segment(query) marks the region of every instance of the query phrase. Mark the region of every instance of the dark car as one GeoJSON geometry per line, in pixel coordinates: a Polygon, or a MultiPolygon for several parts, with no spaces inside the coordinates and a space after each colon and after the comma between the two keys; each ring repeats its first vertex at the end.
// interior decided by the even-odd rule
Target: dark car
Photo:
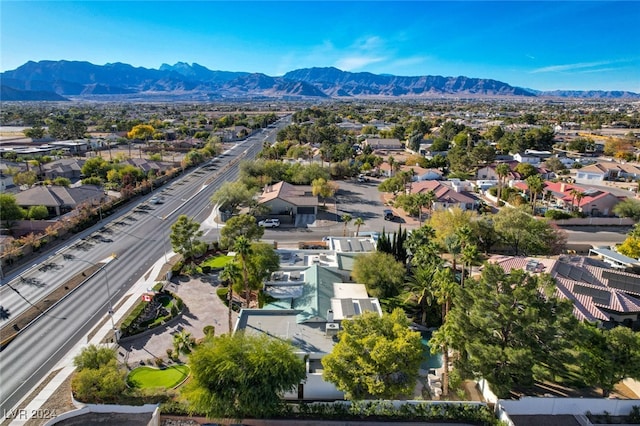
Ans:
{"type": "Polygon", "coordinates": [[[383,212],[384,220],[393,221],[395,216],[394,217],[393,211],[389,209],[385,209],[383,212]]]}

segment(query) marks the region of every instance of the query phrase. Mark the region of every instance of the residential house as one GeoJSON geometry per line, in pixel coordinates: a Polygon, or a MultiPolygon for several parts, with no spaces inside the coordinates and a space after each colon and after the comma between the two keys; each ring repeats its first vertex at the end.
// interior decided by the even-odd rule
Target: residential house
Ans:
{"type": "Polygon", "coordinates": [[[404,145],[399,139],[395,138],[368,138],[364,140],[363,144],[371,147],[374,151],[378,150],[395,151],[404,151],[404,145]]]}
{"type": "Polygon", "coordinates": [[[432,207],[433,210],[443,210],[455,207],[465,210],[476,210],[480,204],[478,198],[469,191],[463,188],[459,182],[445,181],[441,182],[437,181],[419,181],[411,184],[410,193],[414,194],[432,191],[435,193],[435,200],[432,207]]]}
{"type": "Polygon", "coordinates": [[[298,223],[300,215],[311,216],[308,220],[314,221],[317,214],[318,202],[318,197],[313,195],[311,187],[307,185],[295,186],[285,182],[280,182],[272,185],[266,185],[263,192],[258,200],[258,204],[266,206],[269,208],[271,215],[286,215],[296,218],[296,226],[303,225],[298,223]]]}
{"type": "Polygon", "coordinates": [[[55,179],[59,177],[66,178],[72,180],[76,180],[82,178],[82,168],[86,160],[82,158],[63,158],[41,165],[42,174],[45,179],[55,179]]]}
{"type": "Polygon", "coordinates": [[[600,163],[592,164],[577,170],[576,175],[576,181],[581,183],[600,182],[608,180],[615,180],[620,178],[634,180],[640,178],[640,167],[634,164],[628,163],[615,163],[600,163]]]}
{"type": "Polygon", "coordinates": [[[548,151],[540,151],[528,149],[523,153],[517,153],[513,155],[514,160],[518,161],[520,163],[528,163],[533,165],[537,167],[539,165],[547,159],[551,157],[552,153],[548,151]]]}
{"type": "Polygon", "coordinates": [[[33,206],[46,206],[51,216],[59,216],[75,209],[78,205],[86,203],[95,204],[99,204],[105,201],[106,197],[103,189],[94,185],[84,185],[77,187],[49,186],[39,185],[16,194],[16,201],[19,206],[27,209],[33,206]]]}
{"type": "Polygon", "coordinates": [[[488,261],[499,265],[507,272],[516,269],[523,269],[532,274],[548,273],[556,280],[556,288],[555,295],[562,299],[566,299],[572,302],[574,307],[573,312],[577,319],[596,322],[605,327],[609,327],[618,323],[624,323],[628,325],[636,324],[640,319],[640,275],[609,269],[607,264],[599,260],[581,256],[570,256],[564,255],[557,259],[502,256],[494,256],[488,261]]]}
{"type": "Polygon", "coordinates": [[[0,193],[5,193],[7,192],[13,188],[15,188],[15,186],[13,182],[13,177],[12,175],[4,174],[0,169],[0,193]]]}
{"type": "Polygon", "coordinates": [[[132,165],[142,170],[147,175],[150,171],[154,172],[156,176],[163,174],[173,166],[171,162],[155,161],[151,161],[146,159],[136,158],[132,158],[125,160],[121,163],[132,165]]]}
{"type": "MultiPolygon", "coordinates": [[[[479,168],[476,172],[476,179],[481,180],[493,180],[498,181],[498,175],[496,169],[497,164],[492,164],[479,168]]],[[[518,161],[507,161],[503,162],[509,166],[509,171],[504,178],[506,183],[516,180],[522,180],[522,175],[515,170],[519,163],[518,161]]]]}
{"type": "MultiPolygon", "coordinates": [[[[553,198],[555,206],[566,209],[575,209],[588,216],[598,217],[601,216],[613,216],[613,207],[621,201],[621,198],[614,195],[607,191],[592,188],[586,189],[582,187],[562,182],[555,182],[545,181],[545,186],[541,196],[548,199],[553,198]]],[[[527,186],[525,182],[519,184],[522,189],[526,190],[527,186]]]]}
{"type": "Polygon", "coordinates": [[[291,283],[291,273],[278,272],[266,286],[265,291],[277,300],[261,309],[244,309],[240,312],[234,331],[242,330],[248,334],[265,335],[290,341],[295,348],[300,358],[305,360],[307,376],[294,392],[285,393],[285,399],[316,400],[342,399],[344,394],[322,378],[322,358],[333,350],[342,321],[346,321],[361,313],[370,311],[382,316],[382,311],[378,299],[368,297],[365,286],[361,284],[343,283],[341,275],[321,266],[315,265],[299,272],[295,272],[295,282],[291,283]]]}
{"type": "Polygon", "coordinates": [[[400,167],[400,171],[404,171],[412,173],[412,181],[437,180],[443,180],[443,174],[440,170],[432,168],[424,168],[417,166],[404,165],[400,167]]]}

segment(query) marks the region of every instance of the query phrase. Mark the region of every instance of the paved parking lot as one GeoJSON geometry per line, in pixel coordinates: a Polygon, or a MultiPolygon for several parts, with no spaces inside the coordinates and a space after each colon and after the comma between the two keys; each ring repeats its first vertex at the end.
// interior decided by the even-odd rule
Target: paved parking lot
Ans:
{"type": "MultiPolygon", "coordinates": [[[[339,216],[346,213],[350,214],[354,220],[360,216],[366,222],[360,229],[361,232],[366,231],[376,231],[380,232],[383,228],[388,231],[397,229],[398,225],[402,224],[403,228],[413,229],[418,227],[419,223],[415,218],[407,217],[402,210],[396,209],[392,209],[396,217],[393,222],[385,221],[383,217],[383,210],[390,207],[384,205],[383,200],[384,194],[377,189],[381,181],[380,179],[371,178],[368,182],[361,183],[354,179],[339,182],[340,189],[337,194],[337,207],[339,216]]],[[[352,222],[349,228],[353,228],[352,222]]]]}

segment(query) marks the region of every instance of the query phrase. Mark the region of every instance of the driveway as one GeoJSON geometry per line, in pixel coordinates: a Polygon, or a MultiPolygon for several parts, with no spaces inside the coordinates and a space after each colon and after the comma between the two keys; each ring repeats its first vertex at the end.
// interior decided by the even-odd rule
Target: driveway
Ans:
{"type": "MultiPolygon", "coordinates": [[[[180,297],[184,302],[186,307],[179,319],[167,326],[160,327],[150,334],[125,339],[118,349],[121,357],[132,366],[142,361],[152,361],[156,357],[167,359],[166,349],[173,348],[173,334],[185,330],[197,339],[204,337],[203,327],[210,325],[215,326],[215,335],[228,334],[228,309],[216,294],[218,283],[216,276],[206,276],[194,278],[186,278],[182,276],[173,278],[168,289],[180,297]]],[[[233,312],[233,325],[236,321],[237,313],[233,312]]]]}

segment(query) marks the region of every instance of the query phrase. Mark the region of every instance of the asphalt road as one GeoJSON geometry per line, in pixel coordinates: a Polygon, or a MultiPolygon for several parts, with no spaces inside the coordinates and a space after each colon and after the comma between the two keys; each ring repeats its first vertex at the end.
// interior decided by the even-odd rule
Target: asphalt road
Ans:
{"type": "MultiPolygon", "coordinates": [[[[161,198],[162,204],[143,203],[112,219],[98,231],[78,240],[71,240],[68,246],[41,260],[22,274],[26,281],[16,278],[10,283],[26,299],[33,303],[77,273],[116,254],[118,258],[105,264],[104,268],[33,324],[21,332],[0,355],[0,409],[8,410],[15,406],[41,378],[45,376],[56,364],[108,311],[149,268],[154,262],[171,249],[168,239],[170,227],[178,215],[185,214],[200,222],[204,221],[211,213],[210,197],[224,182],[237,180],[239,159],[252,159],[262,148],[262,144],[269,133],[274,138],[276,130],[267,129],[239,143],[226,154],[215,159],[211,163],[193,170],[180,179],[155,191],[153,195],[161,198]],[[43,270],[42,265],[51,265],[43,270]]],[[[1,286],[0,293],[3,303],[12,316],[28,308],[28,303],[7,286],[1,286]]]]}

